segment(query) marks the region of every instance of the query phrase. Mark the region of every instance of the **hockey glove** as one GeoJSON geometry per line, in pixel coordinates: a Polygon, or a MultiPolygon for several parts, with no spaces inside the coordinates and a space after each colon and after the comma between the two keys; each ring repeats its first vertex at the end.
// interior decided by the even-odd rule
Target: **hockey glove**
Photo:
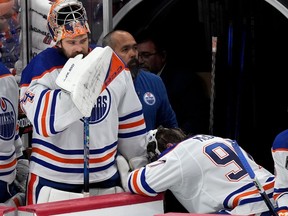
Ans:
{"type": "Polygon", "coordinates": [[[127,192],[129,191],[128,186],[128,176],[130,172],[130,168],[129,165],[126,160],[122,155],[118,155],[116,158],[116,162],[120,176],[121,181],[122,185],[122,189],[123,188],[125,192],[127,192]]]}
{"type": "Polygon", "coordinates": [[[29,171],[29,160],[25,159],[18,159],[16,169],[16,178],[14,182],[17,187],[18,187],[19,191],[25,193],[26,191],[26,185],[28,177],[29,171]]]}
{"type": "Polygon", "coordinates": [[[75,57],[76,58],[69,59],[61,71],[56,80],[56,84],[61,88],[70,93],[72,100],[75,105],[83,115],[85,117],[89,117],[98,97],[100,94],[110,65],[111,57],[113,52],[111,48],[108,46],[104,48],[98,47],[91,51],[83,60],[81,54],[75,57]]]}

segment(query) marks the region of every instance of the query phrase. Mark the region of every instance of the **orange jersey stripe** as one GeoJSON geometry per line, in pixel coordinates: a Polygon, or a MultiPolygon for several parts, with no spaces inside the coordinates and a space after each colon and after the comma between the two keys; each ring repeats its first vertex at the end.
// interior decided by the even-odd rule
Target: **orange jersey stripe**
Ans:
{"type": "Polygon", "coordinates": [[[133,185],[137,193],[143,195],[148,196],[146,194],[141,191],[137,184],[137,179],[139,174],[139,170],[136,170],[134,174],[133,175],[133,185]]]}
{"type": "Polygon", "coordinates": [[[115,150],[104,156],[100,158],[90,159],[90,163],[96,163],[103,162],[109,159],[115,155],[116,153],[116,148],[115,150]]]}
{"type": "MultiPolygon", "coordinates": [[[[33,152],[37,153],[50,159],[61,163],[78,164],[83,164],[84,160],[83,158],[79,159],[69,159],[58,157],[54,155],[44,151],[36,147],[34,147],[33,150],[33,152]]],[[[107,160],[113,156],[114,156],[115,153],[117,151],[115,150],[100,158],[90,159],[89,163],[98,163],[103,162],[107,160]]]]}
{"type": "Polygon", "coordinates": [[[13,200],[14,204],[15,202],[16,207],[19,207],[20,206],[20,202],[18,198],[16,197],[14,197],[13,200]]]}
{"type": "Polygon", "coordinates": [[[127,124],[123,124],[119,125],[119,129],[123,129],[132,128],[138,126],[139,126],[145,123],[145,120],[143,119],[140,120],[132,123],[127,124]]]}
{"type": "Polygon", "coordinates": [[[48,137],[48,135],[46,125],[46,119],[48,108],[50,95],[51,91],[49,91],[45,96],[45,100],[44,109],[43,109],[41,121],[42,131],[44,137],[48,137]]]}
{"type": "Polygon", "coordinates": [[[4,164],[0,165],[0,169],[3,169],[10,168],[16,164],[17,160],[15,158],[13,161],[7,164],[4,164]]]}
{"type": "MultiPolygon", "coordinates": [[[[237,196],[236,197],[233,201],[233,208],[234,208],[238,205],[239,199],[241,199],[243,197],[248,196],[250,195],[259,193],[260,192],[257,189],[247,192],[241,194],[237,196]]],[[[274,186],[274,182],[270,182],[270,183],[266,185],[262,188],[264,188],[264,190],[268,190],[273,188],[274,186]]]]}
{"type": "Polygon", "coordinates": [[[286,151],[288,151],[288,149],[286,148],[277,148],[276,150],[272,150],[272,152],[286,151]]]}
{"type": "Polygon", "coordinates": [[[27,195],[27,205],[33,204],[33,193],[34,187],[33,187],[35,183],[36,179],[36,175],[32,173],[30,174],[30,178],[28,182],[27,195]]]}
{"type": "Polygon", "coordinates": [[[43,72],[41,75],[33,77],[32,80],[36,80],[42,78],[45,74],[50,73],[50,72],[60,68],[63,68],[63,64],[62,66],[57,66],[53,67],[48,70],[43,72]]]}
{"type": "Polygon", "coordinates": [[[235,208],[238,204],[239,200],[244,197],[254,194],[257,194],[258,192],[258,191],[256,188],[255,190],[243,193],[237,196],[236,197],[233,201],[233,208],[235,208]]]}
{"type": "Polygon", "coordinates": [[[107,87],[119,74],[121,72],[125,69],[125,65],[124,64],[118,57],[115,53],[112,53],[111,62],[110,68],[108,76],[105,81],[102,88],[101,93],[104,89],[108,88],[107,87]]]}
{"type": "Polygon", "coordinates": [[[1,75],[0,78],[8,77],[9,76],[14,76],[11,74],[3,74],[5,75],[1,75]]]}

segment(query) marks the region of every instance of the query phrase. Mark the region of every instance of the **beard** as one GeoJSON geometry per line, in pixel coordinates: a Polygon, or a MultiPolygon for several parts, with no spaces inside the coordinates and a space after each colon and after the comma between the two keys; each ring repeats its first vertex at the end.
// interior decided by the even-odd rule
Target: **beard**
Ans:
{"type": "Polygon", "coordinates": [[[139,62],[137,58],[132,58],[127,64],[127,66],[129,69],[131,73],[133,81],[135,78],[136,78],[139,72],[139,62]]]}
{"type": "Polygon", "coordinates": [[[88,55],[90,50],[88,46],[87,49],[88,50],[84,50],[79,52],[75,52],[71,53],[67,52],[62,43],[62,41],[57,42],[61,44],[61,46],[57,45],[55,46],[58,48],[58,52],[59,52],[63,55],[67,57],[69,60],[69,58],[73,58],[80,54],[84,55],[83,56],[83,58],[87,56],[88,55]]]}
{"type": "Polygon", "coordinates": [[[83,54],[83,59],[86,55],[87,57],[87,54],[80,52],[73,53],[69,54],[65,51],[66,50],[60,47],[58,47],[58,52],[65,56],[67,59],[76,57],[77,55],[82,54],[83,54]]]}

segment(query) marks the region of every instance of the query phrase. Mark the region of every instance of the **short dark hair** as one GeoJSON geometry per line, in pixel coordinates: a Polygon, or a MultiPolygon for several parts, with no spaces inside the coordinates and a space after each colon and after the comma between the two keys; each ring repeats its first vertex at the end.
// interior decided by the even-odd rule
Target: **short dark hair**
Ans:
{"type": "Polygon", "coordinates": [[[156,138],[158,145],[159,151],[161,152],[165,150],[168,143],[178,143],[185,140],[187,137],[187,136],[182,129],[178,128],[165,128],[161,126],[157,128],[156,138]]]}
{"type": "Polygon", "coordinates": [[[163,42],[164,41],[159,38],[160,37],[148,32],[143,32],[145,33],[139,34],[136,38],[136,40],[138,44],[141,43],[152,41],[150,42],[154,43],[155,47],[157,52],[166,52],[166,50],[165,46],[163,42]]]}
{"type": "Polygon", "coordinates": [[[102,47],[108,46],[112,47],[113,43],[111,37],[114,32],[115,31],[112,31],[108,33],[103,37],[102,42],[102,47]]]}

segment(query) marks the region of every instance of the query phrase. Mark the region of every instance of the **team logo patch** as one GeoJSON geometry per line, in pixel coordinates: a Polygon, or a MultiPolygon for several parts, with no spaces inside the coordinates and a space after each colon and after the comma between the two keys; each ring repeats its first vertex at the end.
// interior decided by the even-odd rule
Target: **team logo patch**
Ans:
{"type": "Polygon", "coordinates": [[[111,107],[111,94],[108,88],[106,88],[106,90],[102,92],[98,98],[97,97],[97,101],[92,111],[90,118],[90,123],[98,123],[105,119],[109,112],[111,107]]]}
{"type": "Polygon", "coordinates": [[[21,99],[20,103],[26,104],[27,101],[31,103],[33,103],[33,101],[35,94],[31,92],[27,91],[26,93],[25,91],[25,94],[23,98],[21,99]]]}
{"type": "Polygon", "coordinates": [[[1,127],[0,134],[0,139],[6,140],[10,140],[15,137],[16,121],[16,113],[13,104],[7,98],[3,97],[1,98],[0,99],[0,123],[1,127]]]}
{"type": "Polygon", "coordinates": [[[150,92],[146,92],[143,97],[143,101],[144,100],[146,104],[150,105],[154,105],[156,101],[156,99],[154,95],[150,92]]]}

